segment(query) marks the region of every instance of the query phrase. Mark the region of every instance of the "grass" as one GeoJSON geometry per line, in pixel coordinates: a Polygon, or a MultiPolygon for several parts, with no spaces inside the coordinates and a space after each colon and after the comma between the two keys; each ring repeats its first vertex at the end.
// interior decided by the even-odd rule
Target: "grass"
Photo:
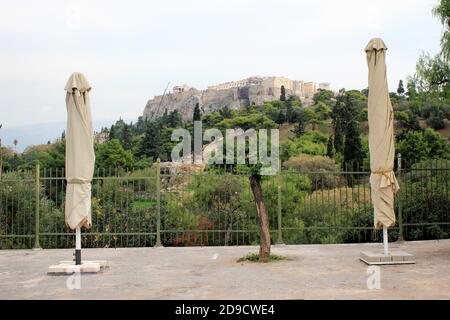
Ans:
{"type": "Polygon", "coordinates": [[[260,260],[259,255],[255,253],[250,253],[245,256],[238,259],[237,262],[247,262],[266,263],[280,261],[287,260],[291,260],[288,258],[283,256],[275,255],[271,254],[268,259],[262,260],[260,260]]]}
{"type": "Polygon", "coordinates": [[[133,208],[137,210],[141,209],[145,209],[150,208],[156,204],[156,202],[155,201],[147,200],[134,200],[132,204],[133,208]]]}

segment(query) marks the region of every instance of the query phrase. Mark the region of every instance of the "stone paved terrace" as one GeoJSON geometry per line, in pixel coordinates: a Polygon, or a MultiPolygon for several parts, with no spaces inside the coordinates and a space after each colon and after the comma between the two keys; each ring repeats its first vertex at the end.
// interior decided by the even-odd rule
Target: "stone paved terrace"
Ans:
{"type": "Polygon", "coordinates": [[[81,290],[69,290],[66,285],[67,275],[46,275],[47,267],[60,261],[71,259],[72,250],[0,250],[0,299],[450,299],[450,240],[411,242],[390,245],[416,255],[416,265],[381,266],[381,290],[367,290],[367,266],[358,259],[361,250],[382,250],[381,244],[317,245],[273,246],[273,252],[292,259],[268,264],[236,263],[238,258],[250,252],[257,252],[258,247],[207,247],[90,249],[84,250],[84,259],[107,259],[111,267],[102,273],[81,275],[81,290]]]}

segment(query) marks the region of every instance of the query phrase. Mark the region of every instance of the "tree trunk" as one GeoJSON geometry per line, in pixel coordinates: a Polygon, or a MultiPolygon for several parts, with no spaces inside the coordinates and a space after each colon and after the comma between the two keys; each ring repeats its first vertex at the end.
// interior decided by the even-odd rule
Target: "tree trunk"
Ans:
{"type": "Polygon", "coordinates": [[[267,260],[270,255],[271,241],[269,227],[269,221],[267,212],[263,196],[261,185],[261,176],[252,175],[250,178],[250,184],[254,198],[258,215],[260,228],[260,247],[259,256],[260,260],[267,260]]]}
{"type": "Polygon", "coordinates": [[[233,220],[233,216],[229,217],[226,229],[225,240],[225,241],[224,245],[227,246],[229,245],[231,238],[232,232],[233,220]]]}

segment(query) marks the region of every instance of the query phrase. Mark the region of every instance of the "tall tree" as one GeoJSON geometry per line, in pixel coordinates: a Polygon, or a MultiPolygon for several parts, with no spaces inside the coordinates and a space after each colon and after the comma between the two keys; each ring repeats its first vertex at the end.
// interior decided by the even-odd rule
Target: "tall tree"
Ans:
{"type": "Polygon", "coordinates": [[[398,95],[402,96],[405,92],[403,81],[404,80],[400,80],[399,82],[397,91],[398,95]]]}
{"type": "Polygon", "coordinates": [[[179,110],[175,110],[171,112],[168,118],[168,123],[169,127],[174,128],[176,128],[182,125],[182,119],[181,114],[177,111],[179,110]]]}
{"type": "Polygon", "coordinates": [[[193,114],[193,121],[201,121],[201,111],[199,105],[199,103],[196,103],[193,114]]]}
{"type": "Polygon", "coordinates": [[[292,123],[295,118],[295,114],[294,109],[291,103],[287,102],[286,109],[286,119],[285,119],[288,123],[292,123]]]}
{"type": "Polygon", "coordinates": [[[306,114],[303,109],[300,109],[296,116],[296,124],[294,127],[294,132],[297,137],[299,137],[305,134],[306,127],[308,120],[306,114]]]}
{"type": "Polygon", "coordinates": [[[341,153],[342,154],[344,150],[344,128],[342,127],[342,123],[339,121],[338,123],[337,121],[334,127],[334,148],[337,153],[341,153]]]}
{"type": "Polygon", "coordinates": [[[289,123],[295,123],[297,120],[297,116],[302,109],[302,103],[300,99],[298,97],[294,96],[290,96],[286,101],[285,106],[286,104],[286,121],[289,123]]]}
{"type": "Polygon", "coordinates": [[[122,146],[127,150],[131,149],[132,143],[132,136],[131,129],[132,125],[129,125],[125,124],[123,128],[122,138],[121,143],[122,141],[122,146]]]}
{"type": "Polygon", "coordinates": [[[223,108],[219,110],[219,114],[225,119],[227,119],[232,118],[233,114],[232,112],[228,106],[227,106],[223,107],[223,108]]]}
{"type": "Polygon", "coordinates": [[[159,124],[154,121],[150,121],[152,122],[147,123],[144,135],[142,142],[141,140],[140,154],[154,159],[154,160],[160,156],[162,150],[161,143],[161,138],[160,134],[161,130],[159,124]]]}
{"type": "Polygon", "coordinates": [[[327,106],[324,102],[320,101],[314,106],[314,110],[317,115],[317,116],[319,119],[320,120],[326,120],[330,117],[331,111],[332,111],[330,107],[327,106]]]}
{"type": "Polygon", "coordinates": [[[334,97],[334,93],[331,91],[330,90],[318,89],[318,91],[314,94],[313,98],[314,104],[319,104],[317,103],[321,102],[331,107],[333,104],[334,97]]]}
{"type": "Polygon", "coordinates": [[[359,125],[357,121],[353,119],[348,125],[346,129],[345,137],[344,156],[344,168],[347,168],[351,170],[359,170],[359,168],[362,163],[363,159],[362,152],[362,145],[360,135],[359,125]]]}
{"type": "Polygon", "coordinates": [[[281,89],[280,100],[281,101],[286,101],[286,90],[284,86],[285,85],[282,85],[280,91],[281,89]]]}
{"type": "Polygon", "coordinates": [[[276,121],[277,124],[282,124],[286,121],[286,117],[282,109],[280,109],[277,116],[276,121]]]}
{"type": "Polygon", "coordinates": [[[416,82],[414,78],[410,77],[407,82],[407,90],[406,94],[410,100],[415,98],[417,93],[416,86],[416,82]]]}
{"type": "Polygon", "coordinates": [[[419,90],[423,92],[433,93],[431,92],[441,93],[445,94],[446,92],[450,91],[450,64],[447,62],[439,55],[432,56],[428,54],[423,54],[419,59],[416,65],[416,74],[419,90]]]}
{"type": "Polygon", "coordinates": [[[109,140],[117,139],[118,137],[117,131],[115,125],[113,124],[110,129],[109,132],[109,140]]]}
{"type": "Polygon", "coordinates": [[[334,154],[333,143],[334,145],[333,140],[333,136],[330,134],[327,145],[327,155],[329,158],[333,158],[334,154]]]}
{"type": "MultiPolygon", "coordinates": [[[[346,103],[344,102],[346,97],[346,93],[344,89],[341,89],[336,99],[336,102],[331,113],[333,130],[334,132],[334,148],[336,153],[343,153],[344,149],[344,140],[345,132],[344,130],[348,121],[348,112],[346,103]]],[[[350,101],[347,95],[347,102],[350,101]]]]}
{"type": "Polygon", "coordinates": [[[442,24],[444,29],[441,38],[441,53],[444,60],[448,62],[450,58],[450,0],[440,0],[439,4],[433,9],[433,14],[438,17],[442,24]]]}

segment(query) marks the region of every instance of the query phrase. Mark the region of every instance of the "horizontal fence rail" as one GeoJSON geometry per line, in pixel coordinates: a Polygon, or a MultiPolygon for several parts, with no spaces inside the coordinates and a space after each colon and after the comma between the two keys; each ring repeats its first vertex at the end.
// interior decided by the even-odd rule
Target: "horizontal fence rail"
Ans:
{"type": "MultiPolygon", "coordinates": [[[[114,247],[245,245],[258,244],[259,228],[255,205],[250,187],[248,176],[228,173],[200,172],[162,165],[157,162],[150,168],[142,170],[108,169],[96,170],[92,183],[92,227],[83,231],[83,246],[101,248],[114,247]]],[[[311,170],[281,171],[278,175],[262,177],[262,186],[270,223],[273,243],[299,244],[314,243],[351,243],[380,241],[379,232],[373,229],[373,209],[370,196],[370,172],[364,171],[311,170]]],[[[0,249],[41,247],[46,248],[68,248],[74,246],[74,234],[64,223],[65,174],[63,169],[50,169],[37,166],[35,171],[4,172],[0,181],[0,249]]],[[[390,240],[415,240],[448,238],[450,230],[449,160],[442,160],[410,165],[400,161],[396,172],[401,188],[396,198],[397,225],[389,231],[390,240]]]]}

